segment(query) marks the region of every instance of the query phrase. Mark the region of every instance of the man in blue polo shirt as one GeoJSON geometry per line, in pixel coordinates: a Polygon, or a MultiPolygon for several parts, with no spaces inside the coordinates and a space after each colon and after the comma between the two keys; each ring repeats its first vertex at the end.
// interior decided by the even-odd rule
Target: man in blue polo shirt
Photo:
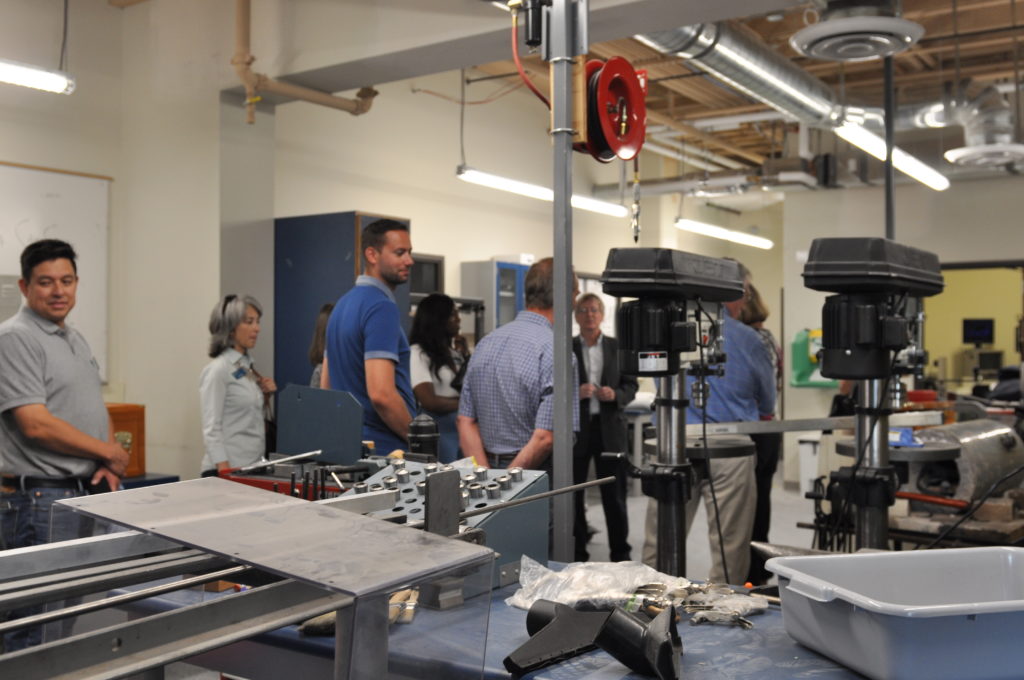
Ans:
{"type": "Polygon", "coordinates": [[[361,237],[364,274],[358,277],[355,286],[337,301],[328,323],[321,387],[350,392],[364,406],[363,439],[373,441],[377,453],[387,454],[396,449],[406,450],[409,424],[415,412],[415,404],[409,372],[410,348],[400,322],[400,314],[393,292],[396,287],[408,280],[413,262],[408,225],[392,220],[378,220],[365,227],[361,237]]]}

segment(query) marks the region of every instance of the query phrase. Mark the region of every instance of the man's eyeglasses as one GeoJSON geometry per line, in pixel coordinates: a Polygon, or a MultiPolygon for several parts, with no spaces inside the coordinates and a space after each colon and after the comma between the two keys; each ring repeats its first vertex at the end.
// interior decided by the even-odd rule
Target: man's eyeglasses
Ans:
{"type": "Polygon", "coordinates": [[[584,307],[576,309],[577,313],[582,314],[599,314],[603,312],[600,308],[592,307],[584,307]]]}

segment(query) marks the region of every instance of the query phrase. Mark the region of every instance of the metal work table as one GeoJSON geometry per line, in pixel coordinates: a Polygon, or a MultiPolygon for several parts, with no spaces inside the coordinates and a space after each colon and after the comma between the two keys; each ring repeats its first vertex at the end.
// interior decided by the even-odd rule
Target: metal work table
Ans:
{"type": "MultiPolygon", "coordinates": [[[[861,676],[798,644],[784,630],[781,611],[773,606],[764,614],[752,617],[754,629],[708,625],[688,626],[689,615],[684,615],[678,629],[683,640],[682,675],[686,680],[788,680],[792,678],[812,677],[816,680],[854,680],[861,676]]],[[[283,672],[292,677],[330,677],[334,648],[334,637],[310,637],[299,634],[296,626],[288,626],[188,660],[192,664],[254,679],[277,677],[283,672]]],[[[528,639],[525,623],[526,612],[506,605],[504,601],[518,586],[512,585],[492,592],[484,673],[486,680],[508,680],[512,677],[503,666],[503,658],[528,639]]],[[[633,673],[603,651],[596,650],[524,676],[532,680],[632,680],[644,677],[633,673]]],[[[464,641],[473,641],[475,621],[446,625],[437,658],[446,658],[450,665],[441,676],[419,665],[420,677],[452,677],[458,666],[457,657],[472,657],[480,650],[470,650],[464,641]]],[[[441,613],[420,607],[412,624],[391,625],[391,647],[398,650],[413,640],[426,628],[433,628],[441,613]]],[[[149,612],[154,608],[169,609],[187,605],[214,594],[185,591],[146,602],[132,604],[129,608],[149,612]]]]}

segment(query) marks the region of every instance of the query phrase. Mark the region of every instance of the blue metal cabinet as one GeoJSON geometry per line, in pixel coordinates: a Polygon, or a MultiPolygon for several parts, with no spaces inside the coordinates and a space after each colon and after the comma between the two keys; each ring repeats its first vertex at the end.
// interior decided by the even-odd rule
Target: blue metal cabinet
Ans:
{"type": "Polygon", "coordinates": [[[461,289],[464,296],[479,298],[485,300],[484,321],[484,334],[514,319],[517,313],[525,307],[525,277],[530,265],[490,260],[492,261],[465,262],[461,264],[461,289]]]}
{"type": "MultiPolygon", "coordinates": [[[[360,271],[360,234],[365,226],[386,216],[356,211],[281,218],[275,220],[275,294],[274,340],[275,344],[274,377],[280,391],[288,384],[307,386],[313,369],[308,360],[308,353],[318,311],[324,303],[335,302],[352,287],[360,271]]],[[[394,291],[405,329],[409,330],[409,286],[404,284],[394,291]]],[[[407,223],[405,219],[391,218],[407,223]]]]}

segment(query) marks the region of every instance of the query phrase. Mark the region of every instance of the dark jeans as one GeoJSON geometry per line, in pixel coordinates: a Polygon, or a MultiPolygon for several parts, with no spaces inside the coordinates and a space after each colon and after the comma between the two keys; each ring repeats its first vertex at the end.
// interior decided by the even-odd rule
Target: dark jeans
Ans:
{"type": "MultiPolygon", "coordinates": [[[[755,479],[757,495],[752,536],[751,541],[767,542],[770,525],[771,509],[770,493],[780,454],[782,439],[782,433],[751,434],[756,451],[755,479]]],[[[764,567],[765,561],[751,549],[751,561],[747,580],[756,585],[761,585],[767,582],[771,575],[764,567]]]]}
{"type": "MultiPolygon", "coordinates": [[[[0,494],[0,537],[5,548],[19,548],[49,543],[51,537],[56,541],[78,538],[82,524],[81,516],[66,509],[51,512],[52,504],[58,500],[80,496],[86,493],[76,489],[44,488],[26,488],[0,494]]],[[[3,651],[9,652],[40,644],[43,636],[42,625],[6,633],[3,638],[3,651]]],[[[15,619],[40,613],[44,609],[39,605],[11,610],[5,619],[15,619]]]]}
{"type": "MultiPolygon", "coordinates": [[[[596,477],[616,476],[616,481],[599,487],[607,527],[611,562],[630,560],[631,547],[627,541],[628,531],[628,519],[626,502],[627,482],[626,475],[620,471],[616,463],[603,460],[600,455],[604,450],[600,417],[593,417],[587,425],[587,431],[581,433],[580,440],[574,449],[573,480],[577,484],[586,481],[590,462],[594,461],[596,477]]],[[[585,548],[588,540],[584,498],[584,492],[575,492],[574,536],[576,561],[586,561],[590,558],[585,548]]]]}

